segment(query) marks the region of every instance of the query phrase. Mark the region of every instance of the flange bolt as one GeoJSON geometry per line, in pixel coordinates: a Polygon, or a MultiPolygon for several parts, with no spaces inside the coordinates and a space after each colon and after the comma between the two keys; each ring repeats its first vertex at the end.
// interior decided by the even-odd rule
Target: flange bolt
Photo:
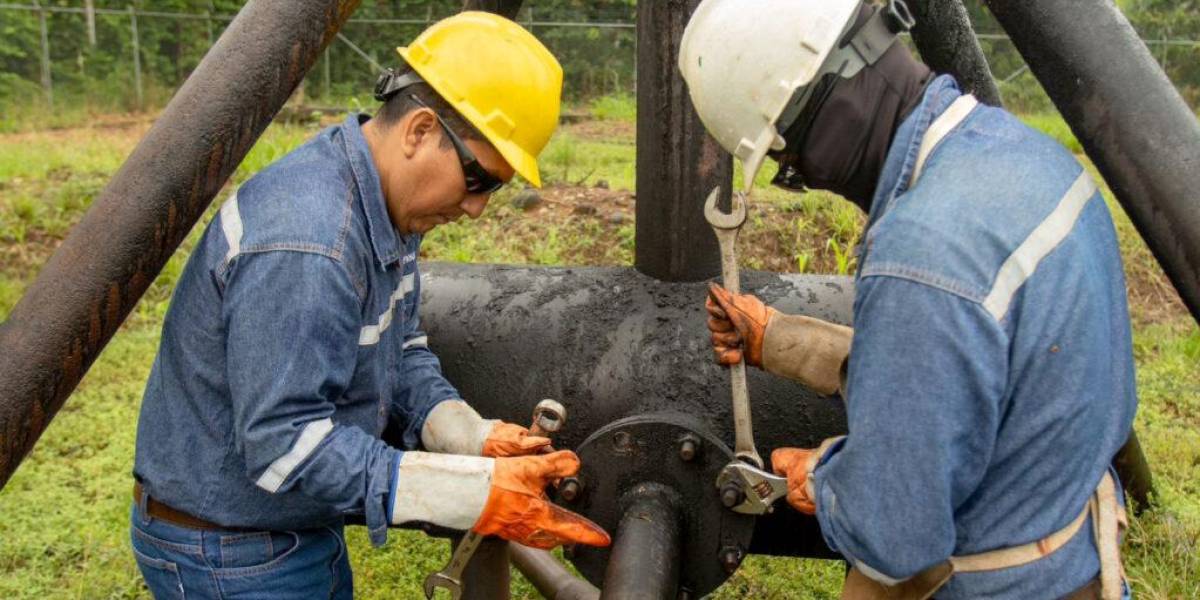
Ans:
{"type": "Polygon", "coordinates": [[[582,483],[577,477],[566,477],[562,482],[558,490],[560,498],[567,502],[572,502],[576,500],[582,490],[582,483]]]}
{"type": "Polygon", "coordinates": [[[680,443],[679,452],[680,459],[687,463],[694,460],[698,452],[698,440],[691,436],[685,436],[680,443]]]}
{"type": "Polygon", "coordinates": [[[727,508],[732,508],[742,503],[744,499],[744,494],[740,488],[736,483],[730,482],[721,489],[721,500],[723,505],[727,508]]]}
{"type": "Polygon", "coordinates": [[[743,557],[740,548],[733,546],[724,546],[720,552],[720,562],[727,573],[732,574],[737,570],[743,557]]]}

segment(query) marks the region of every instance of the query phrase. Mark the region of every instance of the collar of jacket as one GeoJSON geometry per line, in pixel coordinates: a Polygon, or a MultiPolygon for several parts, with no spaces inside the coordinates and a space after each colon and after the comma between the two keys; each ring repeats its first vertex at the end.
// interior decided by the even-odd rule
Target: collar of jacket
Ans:
{"type": "Polygon", "coordinates": [[[922,141],[931,124],[962,94],[954,78],[949,75],[940,75],[929,83],[920,102],[898,128],[888,151],[872,201],[865,234],[891,206],[895,199],[906,191],[915,165],[922,141]]]}
{"type": "Polygon", "coordinates": [[[361,127],[371,117],[361,114],[351,114],[342,125],[342,139],[349,163],[358,188],[370,240],[376,258],[381,269],[385,269],[400,258],[401,244],[401,237],[390,221],[378,173],[361,127]]]}

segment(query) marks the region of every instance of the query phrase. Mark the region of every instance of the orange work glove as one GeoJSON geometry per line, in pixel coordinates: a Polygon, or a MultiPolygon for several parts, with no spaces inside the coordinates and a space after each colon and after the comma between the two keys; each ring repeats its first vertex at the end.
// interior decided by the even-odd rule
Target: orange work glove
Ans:
{"type": "Polygon", "coordinates": [[[772,469],[775,474],[786,477],[788,490],[787,499],[788,503],[800,512],[811,515],[815,514],[816,510],[814,494],[809,476],[820,456],[819,450],[815,449],[785,448],[778,448],[772,452],[771,457],[772,469]]]}
{"type": "Polygon", "coordinates": [[[577,543],[595,546],[609,546],[611,537],[599,526],[582,516],[551,503],[545,493],[545,487],[552,481],[575,475],[581,466],[574,452],[564,450],[541,455],[503,458],[495,459],[490,492],[483,510],[472,530],[485,535],[493,535],[534,548],[549,549],[559,545],[577,543]]]}
{"type": "Polygon", "coordinates": [[[765,329],[770,318],[776,311],[766,305],[758,298],[749,294],[732,294],[720,285],[710,283],[706,306],[709,316],[707,322],[717,363],[728,366],[735,364],[745,357],[746,364],[762,368],[763,341],[765,329]]]}
{"type": "Polygon", "coordinates": [[[482,451],[482,456],[489,457],[509,457],[539,454],[550,450],[551,442],[549,438],[532,435],[528,429],[515,424],[499,421],[493,426],[483,444],[482,451]]]}

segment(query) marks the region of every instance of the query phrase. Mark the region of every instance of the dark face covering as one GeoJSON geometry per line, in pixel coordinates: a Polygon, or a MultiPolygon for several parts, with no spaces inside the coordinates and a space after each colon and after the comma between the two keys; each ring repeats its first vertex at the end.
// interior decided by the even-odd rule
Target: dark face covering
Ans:
{"type": "MultiPolygon", "coordinates": [[[[865,211],[869,211],[872,198],[895,131],[921,99],[924,88],[932,74],[928,67],[914,59],[905,46],[898,41],[873,65],[868,65],[851,79],[831,76],[817,84],[812,100],[785,134],[786,148],[775,156],[782,173],[789,170],[804,186],[832,191],[851,200],[865,211]]],[[[860,25],[871,12],[865,7],[859,18],[860,25]]]]}

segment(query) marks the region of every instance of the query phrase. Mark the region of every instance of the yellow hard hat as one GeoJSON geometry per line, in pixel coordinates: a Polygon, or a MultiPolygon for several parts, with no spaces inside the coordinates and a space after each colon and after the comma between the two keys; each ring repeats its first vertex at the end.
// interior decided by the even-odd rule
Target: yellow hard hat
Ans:
{"type": "Polygon", "coordinates": [[[536,159],[558,125],[562,81],[562,68],[546,47],[530,33],[512,21],[491,13],[466,11],[440,21],[427,28],[409,46],[397,48],[401,58],[468,121],[475,126],[518,173],[536,187],[542,186],[536,159]]]}

